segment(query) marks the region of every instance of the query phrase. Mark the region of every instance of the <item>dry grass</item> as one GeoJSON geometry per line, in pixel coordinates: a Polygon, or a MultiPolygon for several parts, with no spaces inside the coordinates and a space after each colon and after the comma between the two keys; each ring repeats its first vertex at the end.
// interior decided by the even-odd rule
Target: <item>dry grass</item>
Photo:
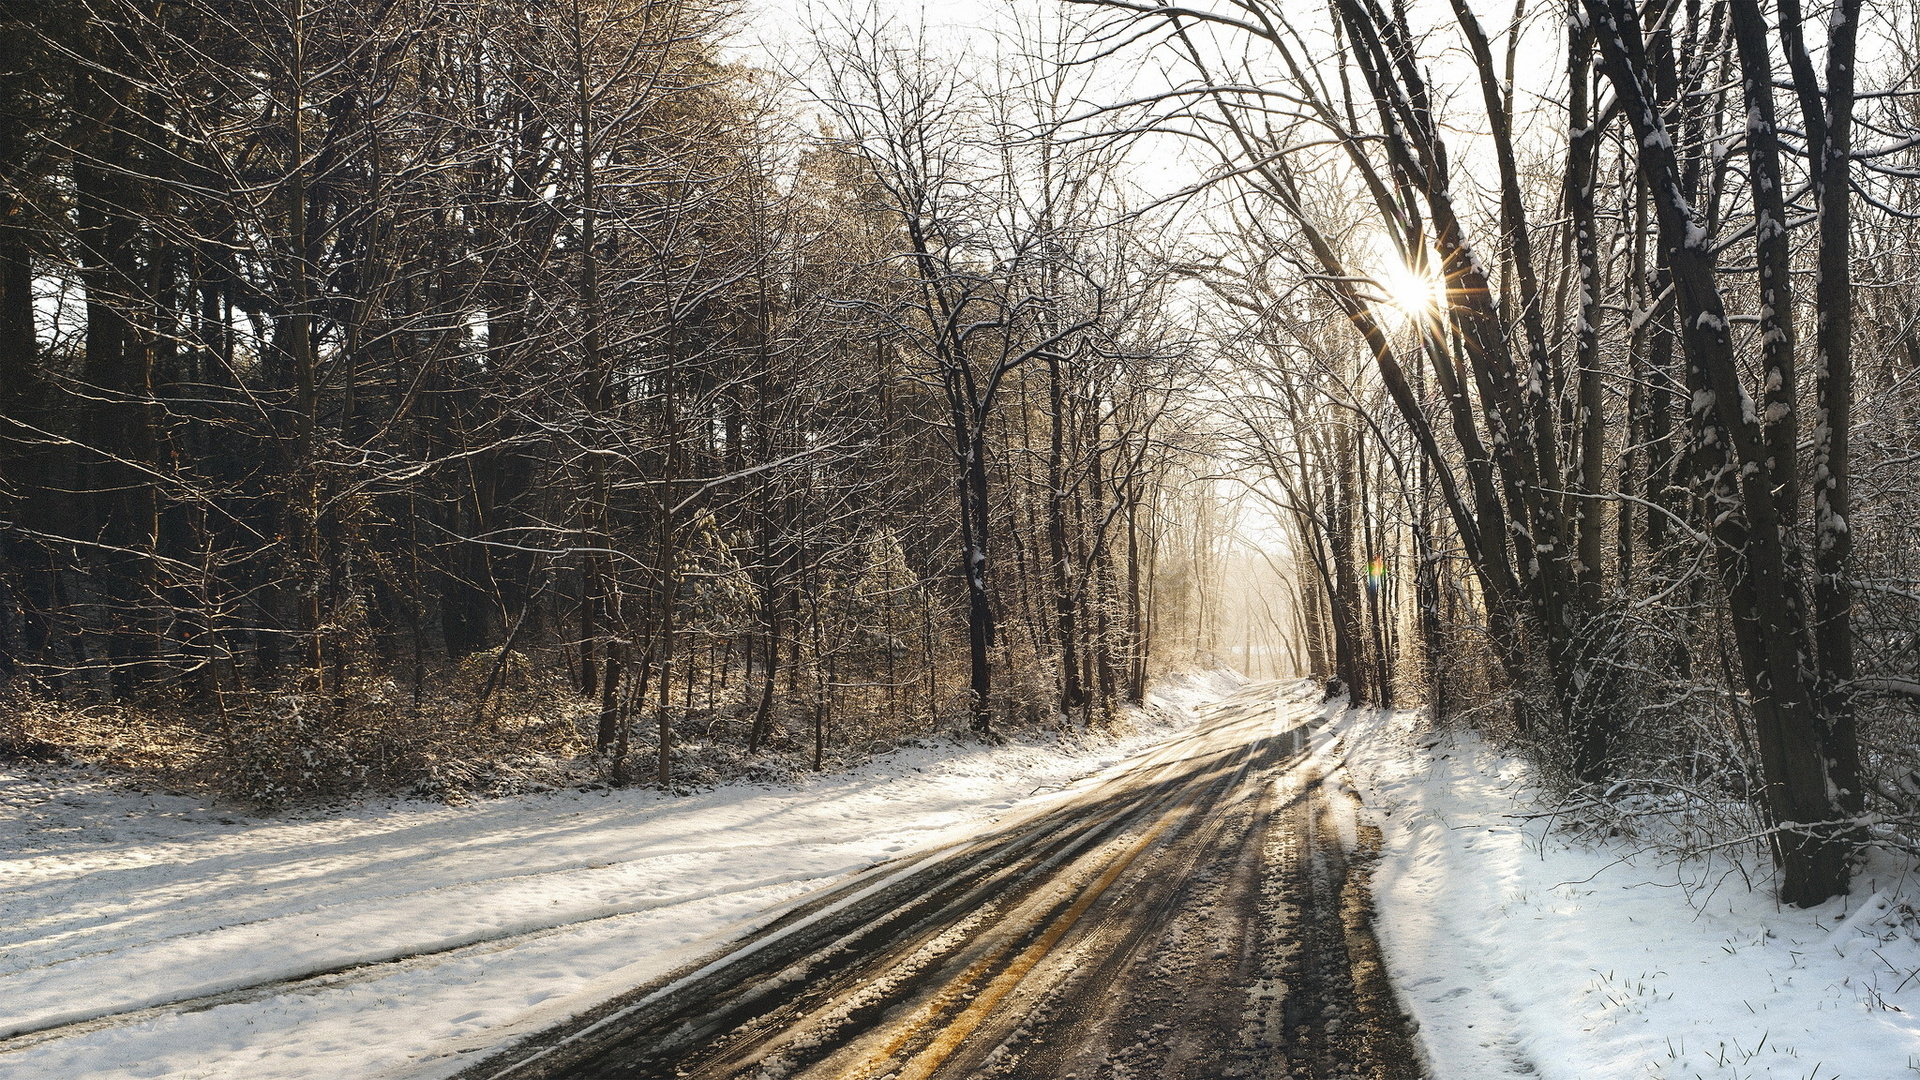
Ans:
{"type": "Polygon", "coordinates": [[[402,791],[451,800],[594,780],[598,773],[585,727],[588,709],[557,674],[537,675],[523,660],[495,693],[482,722],[474,721],[486,667],[457,663],[431,673],[417,692],[391,678],[352,676],[323,694],[289,692],[226,694],[213,701],[160,692],[137,702],[100,705],[14,691],[0,704],[0,756],[89,765],[153,786],[206,793],[261,806],[327,801],[367,791],[402,791]]]}
{"type": "MultiPolygon", "coordinates": [[[[8,759],[91,766],[139,786],[203,794],[255,808],[336,803],[369,794],[402,794],[454,802],[560,788],[657,782],[657,717],[651,708],[638,709],[624,766],[592,751],[599,705],[578,695],[558,654],[511,657],[483,711],[478,702],[498,653],[487,652],[428,671],[418,686],[387,675],[354,673],[322,694],[283,691],[223,694],[218,701],[157,692],[137,702],[106,705],[33,694],[17,687],[0,692],[0,763],[8,759]]],[[[790,783],[814,772],[813,706],[806,689],[783,697],[764,747],[750,755],[745,747],[752,716],[738,678],[711,701],[697,696],[689,708],[678,693],[672,715],[671,787],[681,792],[732,781],[790,783]]],[[[942,686],[955,692],[936,726],[920,706],[902,712],[873,693],[843,692],[831,714],[820,769],[830,773],[967,726],[952,672],[942,686]]],[[[1001,720],[1009,732],[1058,728],[1063,721],[1050,710],[1015,707],[1046,696],[1029,680],[1010,679],[1001,720]]]]}

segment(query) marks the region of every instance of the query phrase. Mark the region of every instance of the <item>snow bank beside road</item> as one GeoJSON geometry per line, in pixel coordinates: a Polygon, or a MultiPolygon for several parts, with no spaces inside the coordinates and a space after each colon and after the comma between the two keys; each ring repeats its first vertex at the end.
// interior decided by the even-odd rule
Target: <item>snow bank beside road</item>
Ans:
{"type": "Polygon", "coordinates": [[[1194,719],[1197,709],[1242,685],[1226,675],[1190,675],[1157,688],[1154,710],[1126,740],[907,749],[850,773],[817,778],[800,788],[727,787],[683,799],[640,790],[524,796],[463,807],[401,801],[344,812],[247,821],[186,797],[136,794],[64,769],[0,771],[0,925],[0,1034],[50,1029],[0,1042],[0,1078],[235,1077],[442,1077],[513,1034],[538,1028],[658,974],[756,923],[768,908],[845,873],[989,824],[1017,803],[1057,791],[1194,719]]]}
{"type": "Polygon", "coordinates": [[[1374,878],[1377,930],[1405,1005],[1417,1022],[1437,1080],[1672,1078],[1676,1080],[1883,1080],[1920,1075],[1920,885],[1905,867],[1877,863],[1857,881],[1856,895],[1809,911],[1778,907],[1760,881],[1751,892],[1736,871],[1673,863],[1619,844],[1586,846],[1517,816],[1528,773],[1469,734],[1434,736],[1409,714],[1352,713],[1339,720],[1348,768],[1385,840],[1374,878]]]}

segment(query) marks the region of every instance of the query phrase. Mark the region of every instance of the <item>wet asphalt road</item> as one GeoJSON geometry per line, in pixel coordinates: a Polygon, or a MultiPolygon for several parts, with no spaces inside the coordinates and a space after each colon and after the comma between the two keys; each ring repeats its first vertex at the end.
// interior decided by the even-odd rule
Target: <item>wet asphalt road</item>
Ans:
{"type": "Polygon", "coordinates": [[[1337,822],[1352,818],[1308,754],[1323,708],[1303,688],[1265,685],[1222,702],[1198,727],[1135,758],[1096,785],[981,837],[880,865],[818,894],[721,952],[465,1070],[459,1080],[698,1078],[702,1080],[920,1080],[1001,1077],[1028,1080],[1197,1080],[1298,1077],[1409,1080],[1423,1075],[1385,978],[1370,926],[1365,873],[1378,835],[1362,823],[1345,850],[1337,822]]]}

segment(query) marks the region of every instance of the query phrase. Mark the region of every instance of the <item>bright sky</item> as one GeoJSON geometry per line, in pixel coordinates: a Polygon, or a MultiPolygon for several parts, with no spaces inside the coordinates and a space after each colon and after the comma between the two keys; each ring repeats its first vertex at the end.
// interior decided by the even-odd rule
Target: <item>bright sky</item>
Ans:
{"type": "Polygon", "coordinates": [[[909,25],[920,23],[955,40],[989,25],[1014,3],[1029,5],[1050,0],[943,0],[930,4],[920,0],[743,0],[740,28],[733,43],[737,50],[756,61],[776,66],[807,40],[810,25],[830,25],[835,16],[864,6],[884,17],[909,25]]]}

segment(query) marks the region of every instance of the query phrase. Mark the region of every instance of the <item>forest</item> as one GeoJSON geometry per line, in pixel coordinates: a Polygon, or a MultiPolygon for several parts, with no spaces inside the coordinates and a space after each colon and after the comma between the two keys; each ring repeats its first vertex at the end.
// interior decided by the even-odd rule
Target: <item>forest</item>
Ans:
{"type": "Polygon", "coordinates": [[[1807,906],[1843,892],[1861,845],[1920,846],[1920,84],[1920,4],[1850,0],[1582,0],[1501,10],[1388,0],[1085,0],[994,15],[995,34],[967,49],[874,6],[820,16],[789,66],[745,62],[728,43],[744,16],[703,0],[18,1],[0,16],[0,742],[11,754],[93,753],[267,803],[381,786],[484,789],[487,770],[535,752],[585,754],[607,783],[676,786],[724,754],[785,754],[815,770],[924,733],[1105,725],[1167,665],[1202,660],[1315,677],[1356,704],[1420,705],[1528,752],[1593,813],[1671,819],[1705,845],[1760,844],[1782,868],[1782,899],[1807,906]]]}
{"type": "Polygon", "coordinates": [[[1110,182],[1111,149],[999,135],[1048,122],[1045,86],[1024,86],[983,110],[952,74],[851,32],[832,56],[838,92],[809,136],[755,72],[718,56],[724,13],[688,3],[295,2],[286,4],[9,4],[5,114],[4,559],[0,588],[0,679],[64,716],[77,705],[128,707],[231,790],[267,799],[421,778],[440,766],[583,738],[616,780],[673,784],[676,740],[798,747],[818,769],[829,747],[902,738],[954,714],[986,734],[998,715],[1099,717],[1142,694],[1155,630],[1171,642],[1192,622],[1215,534],[1182,525],[1210,514],[1197,432],[1182,403],[1196,353],[1164,317],[1167,282],[1126,231],[1093,227],[1110,182]]]}

